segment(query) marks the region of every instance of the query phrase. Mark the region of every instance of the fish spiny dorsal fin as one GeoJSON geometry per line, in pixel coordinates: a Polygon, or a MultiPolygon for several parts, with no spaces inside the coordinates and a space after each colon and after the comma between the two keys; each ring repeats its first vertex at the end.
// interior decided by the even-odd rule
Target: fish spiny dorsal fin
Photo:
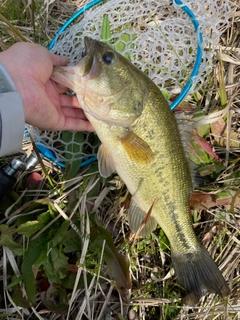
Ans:
{"type": "Polygon", "coordinates": [[[154,157],[153,153],[150,147],[145,141],[132,131],[128,130],[127,134],[122,138],[120,140],[123,147],[125,151],[131,160],[136,163],[141,163],[145,164],[149,163],[153,161],[154,157]]]}
{"type": "MultiPolygon", "coordinates": [[[[128,211],[128,220],[130,228],[133,233],[137,233],[137,232],[140,227],[146,216],[146,212],[139,208],[138,206],[132,198],[131,202],[130,207],[128,211]]],[[[140,232],[139,235],[140,236],[144,237],[148,235],[157,228],[157,223],[156,219],[150,216],[146,224],[140,232]]]]}
{"type": "Polygon", "coordinates": [[[110,176],[115,170],[115,167],[114,162],[111,156],[111,155],[107,149],[102,143],[99,148],[97,158],[98,156],[98,163],[99,171],[102,177],[106,178],[110,176]]]}

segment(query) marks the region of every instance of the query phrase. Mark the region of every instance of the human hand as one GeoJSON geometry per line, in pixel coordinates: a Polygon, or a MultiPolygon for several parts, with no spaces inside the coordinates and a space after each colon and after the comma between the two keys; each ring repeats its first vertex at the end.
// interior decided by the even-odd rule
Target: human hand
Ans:
{"type": "Polygon", "coordinates": [[[15,44],[5,51],[0,54],[0,61],[4,66],[8,72],[22,98],[24,108],[25,122],[44,130],[61,130],[84,131],[93,131],[93,127],[86,118],[83,111],[79,106],[77,98],[73,96],[69,96],[65,94],[67,88],[57,85],[54,81],[50,79],[53,70],[53,66],[60,66],[68,64],[68,59],[64,57],[55,55],[51,53],[45,48],[40,45],[20,42],[15,44]]]}

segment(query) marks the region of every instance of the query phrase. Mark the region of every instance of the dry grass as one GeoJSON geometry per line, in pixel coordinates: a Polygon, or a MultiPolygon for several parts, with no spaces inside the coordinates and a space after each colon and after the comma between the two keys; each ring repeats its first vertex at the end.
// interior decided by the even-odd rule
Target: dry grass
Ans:
{"type": "MultiPolygon", "coordinates": [[[[67,181],[64,180],[64,172],[47,160],[43,160],[50,180],[44,175],[38,190],[25,190],[20,181],[16,189],[18,203],[5,203],[1,210],[2,215],[1,224],[12,224],[27,215],[39,215],[46,209],[40,206],[26,213],[26,208],[30,203],[47,196],[54,211],[54,218],[33,236],[34,240],[57,221],[69,220],[71,226],[81,238],[82,250],[73,263],[81,267],[74,269],[75,283],[72,289],[67,291],[69,309],[64,313],[55,312],[42,304],[42,297],[39,289],[36,302],[33,307],[25,306],[17,307],[16,300],[12,299],[12,289],[4,290],[21,272],[20,258],[5,247],[2,249],[0,267],[2,272],[1,279],[0,317],[4,319],[126,319],[128,314],[130,319],[240,319],[240,238],[239,229],[240,225],[239,194],[239,147],[233,146],[232,141],[239,140],[240,128],[240,13],[238,0],[231,1],[232,11],[229,28],[221,38],[216,53],[216,68],[212,71],[215,82],[199,102],[203,110],[216,109],[220,104],[220,99],[226,98],[227,108],[227,130],[224,145],[216,144],[216,139],[212,133],[208,139],[215,144],[215,152],[225,160],[226,167],[216,178],[216,182],[207,187],[207,193],[212,194],[231,189],[235,195],[211,205],[207,202],[195,212],[195,230],[213,257],[217,257],[217,262],[232,290],[230,297],[224,300],[214,295],[205,296],[196,307],[190,308],[181,305],[178,288],[172,271],[167,240],[159,229],[146,239],[139,239],[131,248],[129,230],[125,217],[125,208],[128,202],[128,194],[118,177],[114,176],[106,181],[100,178],[96,167],[82,169],[75,178],[67,181]],[[106,267],[103,263],[103,269],[92,266],[96,258],[90,244],[89,236],[93,213],[97,214],[102,223],[112,234],[118,251],[128,256],[131,262],[132,288],[130,306],[130,312],[106,273],[106,267]],[[79,278],[83,279],[83,285],[79,288],[77,286],[79,278]],[[30,202],[20,202],[27,196],[30,202]]],[[[25,0],[20,1],[1,0],[1,12],[21,34],[14,32],[12,26],[5,23],[0,16],[0,46],[4,51],[13,43],[24,39],[47,46],[61,25],[68,19],[70,15],[83,5],[84,1],[36,0],[29,1],[25,0]]],[[[97,265],[101,266],[103,258],[103,250],[97,255],[97,265]]],[[[28,239],[23,236],[22,243],[26,248],[28,244],[28,239]]],[[[27,141],[23,147],[25,151],[32,146],[27,141]]],[[[43,171],[39,164],[35,169],[38,173],[43,171]]],[[[24,297],[24,287],[21,283],[21,288],[24,297]]],[[[24,173],[19,178],[24,181],[24,173]]],[[[103,241],[103,248],[107,245],[103,241]]]]}

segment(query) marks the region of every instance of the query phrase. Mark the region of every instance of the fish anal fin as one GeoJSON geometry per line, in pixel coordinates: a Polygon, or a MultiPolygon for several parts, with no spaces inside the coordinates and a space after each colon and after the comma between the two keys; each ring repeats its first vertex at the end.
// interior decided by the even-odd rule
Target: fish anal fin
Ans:
{"type": "Polygon", "coordinates": [[[153,152],[150,147],[145,141],[132,131],[129,130],[127,134],[122,138],[120,140],[123,147],[125,151],[131,160],[136,163],[144,163],[144,164],[152,162],[154,158],[154,156],[153,152]]]}
{"type": "Polygon", "coordinates": [[[194,305],[198,303],[201,297],[209,293],[214,293],[219,294],[222,298],[230,294],[230,290],[224,278],[213,260],[204,246],[201,245],[198,250],[189,253],[183,254],[172,250],[171,254],[173,266],[177,277],[177,281],[181,288],[182,300],[184,304],[189,305],[194,305]]]}
{"type": "MultiPolygon", "coordinates": [[[[137,232],[145,218],[146,218],[146,212],[139,208],[138,206],[132,198],[131,202],[130,207],[128,211],[128,220],[130,228],[133,233],[137,233],[137,232]]],[[[139,235],[140,236],[144,237],[148,235],[157,228],[157,223],[156,219],[150,216],[148,219],[146,224],[140,232],[139,235]]]]}
{"type": "Polygon", "coordinates": [[[97,158],[98,156],[98,163],[99,171],[102,177],[106,178],[110,176],[115,170],[114,162],[111,155],[106,147],[102,144],[101,144],[99,148],[97,158]]]}

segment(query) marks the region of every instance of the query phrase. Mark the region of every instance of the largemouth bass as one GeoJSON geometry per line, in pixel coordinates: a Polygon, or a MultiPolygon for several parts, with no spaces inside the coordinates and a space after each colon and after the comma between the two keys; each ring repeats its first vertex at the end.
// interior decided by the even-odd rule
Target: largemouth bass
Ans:
{"type": "Polygon", "coordinates": [[[129,223],[134,233],[138,229],[147,213],[156,199],[159,199],[152,208],[151,215],[143,230],[142,235],[148,234],[159,224],[170,241],[172,261],[179,285],[182,289],[182,299],[185,304],[194,305],[199,301],[200,297],[209,293],[216,293],[223,297],[227,296],[230,292],[229,288],[221,273],[205,248],[198,240],[194,232],[189,211],[189,200],[192,190],[192,181],[190,171],[175,118],[159,89],[147,76],[107,44],[85,37],[86,54],[76,66],[56,67],[52,75],[52,79],[76,92],[80,104],[102,143],[98,152],[99,169],[102,176],[106,177],[116,171],[124,182],[132,196],[131,205],[129,211],[129,223]]]}

